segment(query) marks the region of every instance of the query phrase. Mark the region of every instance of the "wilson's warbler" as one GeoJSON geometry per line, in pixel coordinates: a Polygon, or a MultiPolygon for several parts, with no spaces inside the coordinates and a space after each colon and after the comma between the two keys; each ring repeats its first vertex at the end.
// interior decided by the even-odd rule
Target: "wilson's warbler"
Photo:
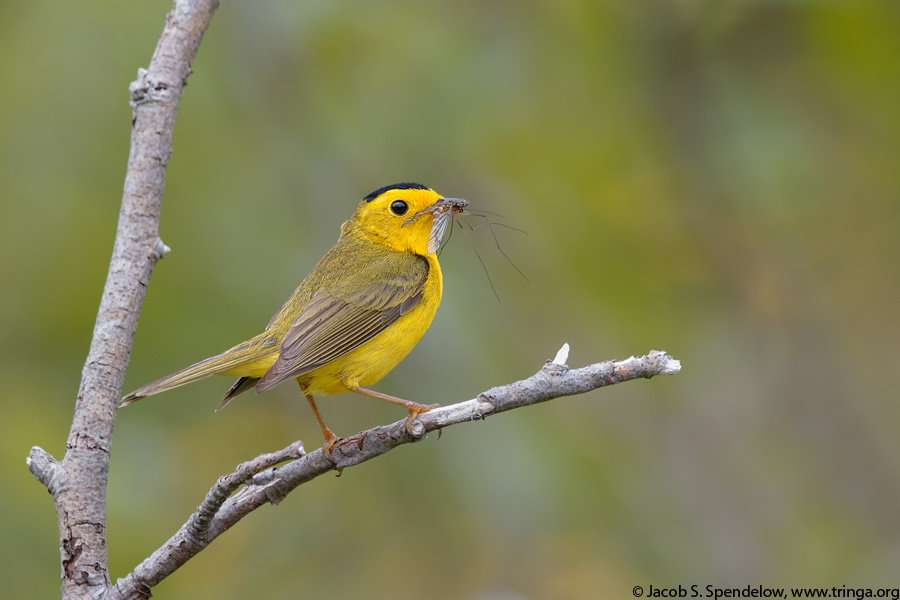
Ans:
{"type": "Polygon", "coordinates": [[[313,410],[325,437],[327,451],[338,438],[324,423],[312,396],[352,391],[386,400],[408,408],[407,428],[411,428],[417,415],[432,408],[364,388],[381,379],[409,353],[431,324],[442,295],[442,275],[436,255],[448,226],[455,214],[466,214],[467,200],[445,198],[419,183],[401,183],[380,188],[363,198],[353,215],[342,225],[339,240],[316,265],[274,317],[262,333],[223,352],[135,390],[122,399],[121,405],[213,375],[235,376],[239,378],[225,394],[220,408],[239,394],[252,388],[261,393],[288,379],[296,379],[313,410]]]}

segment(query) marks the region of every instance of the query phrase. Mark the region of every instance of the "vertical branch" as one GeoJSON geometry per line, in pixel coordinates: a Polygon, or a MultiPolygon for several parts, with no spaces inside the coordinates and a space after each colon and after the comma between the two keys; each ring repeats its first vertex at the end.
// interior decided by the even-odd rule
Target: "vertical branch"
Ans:
{"type": "Polygon", "coordinates": [[[130,152],[114,248],[77,399],[64,459],[60,462],[38,447],[33,448],[28,461],[32,474],[48,488],[54,499],[58,519],[61,556],[62,598],[87,598],[110,585],[106,539],[106,491],[111,443],[117,407],[139,317],[152,269],[168,249],[158,237],[158,223],[175,119],[184,85],[203,35],[217,6],[218,0],[176,0],[148,68],[139,70],[138,78],[130,87],[133,116],[130,152]]]}

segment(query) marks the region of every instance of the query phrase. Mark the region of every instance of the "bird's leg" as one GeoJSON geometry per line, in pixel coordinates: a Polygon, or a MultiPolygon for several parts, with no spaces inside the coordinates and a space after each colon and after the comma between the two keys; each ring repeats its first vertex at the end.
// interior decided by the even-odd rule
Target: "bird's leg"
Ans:
{"type": "Polygon", "coordinates": [[[361,394],[387,401],[404,407],[409,411],[409,415],[406,420],[405,425],[407,431],[412,432],[413,424],[419,414],[426,412],[439,407],[439,404],[428,405],[424,405],[392,396],[379,392],[365,388],[350,385],[344,380],[344,385],[349,390],[361,394]]]}
{"type": "Polygon", "coordinates": [[[323,450],[326,455],[330,455],[333,446],[339,439],[326,425],[319,411],[312,395],[307,392],[304,385],[300,384],[301,389],[314,413],[319,425],[320,425],[325,442],[323,450]]]}

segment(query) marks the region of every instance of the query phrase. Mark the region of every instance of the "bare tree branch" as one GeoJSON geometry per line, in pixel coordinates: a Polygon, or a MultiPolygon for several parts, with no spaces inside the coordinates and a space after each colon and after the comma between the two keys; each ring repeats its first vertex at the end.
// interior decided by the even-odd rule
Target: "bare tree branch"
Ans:
{"type": "Polygon", "coordinates": [[[56,491],[59,486],[60,476],[63,474],[64,470],[58,461],[51,455],[39,447],[33,447],[26,461],[27,465],[35,478],[45,486],[51,494],[55,495],[56,491]]]}
{"type": "Polygon", "coordinates": [[[97,600],[138,600],[149,598],[151,588],[180,567],[242,518],[266,503],[278,504],[296,487],[332,470],[339,471],[379,456],[400,445],[424,439],[428,432],[459,424],[483,419],[490,415],[635,379],[680,372],[680,362],[669,357],[665,352],[653,351],[644,357],[595,364],[571,371],[565,364],[568,348],[566,344],[553,361],[548,361],[542,369],[530,378],[488,390],[476,398],[420,414],[411,431],[406,430],[405,420],[363,431],[336,443],[330,456],[320,449],[305,455],[302,444],[297,442],[278,452],[262,455],[239,466],[235,472],[220,478],[207,495],[200,507],[169,540],[97,600]],[[273,466],[292,458],[296,460],[279,467],[273,466]],[[245,487],[232,496],[239,487],[246,483],[245,487]]]}
{"type": "Polygon", "coordinates": [[[133,113],[131,145],[114,248],[77,399],[64,459],[60,463],[39,447],[33,448],[27,462],[32,473],[52,493],[57,512],[62,566],[62,598],[88,598],[110,585],[106,539],[106,495],[110,448],[118,402],[141,308],[153,266],[169,250],[158,237],[158,222],[174,123],[185,81],[203,35],[218,4],[217,0],[176,0],[147,70],[139,69],[138,80],[130,85],[133,113]]]}

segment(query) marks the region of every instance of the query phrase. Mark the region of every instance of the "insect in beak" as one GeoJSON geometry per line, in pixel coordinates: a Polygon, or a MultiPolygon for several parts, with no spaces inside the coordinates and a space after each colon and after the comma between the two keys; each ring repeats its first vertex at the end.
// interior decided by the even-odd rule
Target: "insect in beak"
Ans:
{"type": "Polygon", "coordinates": [[[434,254],[440,247],[448,226],[452,220],[454,214],[464,215],[467,214],[465,209],[469,204],[467,200],[454,198],[442,198],[425,209],[413,215],[403,223],[404,226],[414,221],[419,217],[428,214],[434,215],[428,241],[428,254],[434,254]]]}

